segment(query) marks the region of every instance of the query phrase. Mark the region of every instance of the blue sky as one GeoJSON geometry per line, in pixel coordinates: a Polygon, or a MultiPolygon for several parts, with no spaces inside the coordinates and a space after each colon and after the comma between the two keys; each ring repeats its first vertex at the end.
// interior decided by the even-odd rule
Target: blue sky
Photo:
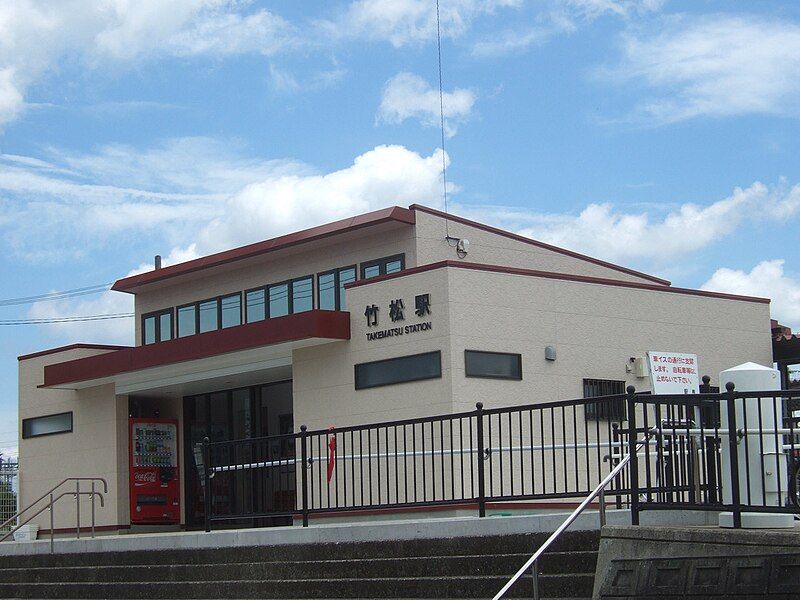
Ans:
{"type": "MultiPolygon", "coordinates": [[[[0,1],[0,300],[110,282],[149,264],[157,252],[174,262],[392,204],[441,206],[441,164],[434,0],[374,0],[310,2],[225,0],[0,1]]],[[[448,171],[453,211],[667,278],[677,285],[772,297],[773,316],[800,328],[800,272],[793,237],[800,208],[800,8],[796,2],[712,0],[441,0],[448,171]]],[[[0,451],[16,445],[17,355],[77,341],[131,343],[133,323],[127,319],[64,325],[0,326],[0,451]]],[[[128,312],[132,304],[128,295],[110,293],[0,308],[0,320],[128,312]]]]}

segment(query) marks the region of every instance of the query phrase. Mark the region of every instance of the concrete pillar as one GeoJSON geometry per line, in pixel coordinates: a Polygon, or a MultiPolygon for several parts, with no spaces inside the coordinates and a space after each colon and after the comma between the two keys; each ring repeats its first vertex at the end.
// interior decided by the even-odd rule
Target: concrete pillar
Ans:
{"type": "MultiPolygon", "coordinates": [[[[783,506],[788,490],[788,465],[782,435],[765,434],[760,438],[757,434],[748,436],[747,446],[743,438],[738,441],[739,486],[741,503],[747,506],[749,497],[751,505],[763,505],[765,496],[767,506],[783,506]],[[747,477],[748,467],[750,475],[749,482],[747,477]]],[[[748,430],[761,428],[770,432],[783,425],[783,412],[780,398],[777,403],[771,398],[748,398],[735,400],[736,430],[742,430],[746,421],[748,430]]],[[[721,372],[719,380],[722,390],[729,381],[734,383],[736,392],[780,390],[781,380],[777,370],[750,362],[721,372]]],[[[742,524],[743,528],[794,528],[794,519],[792,514],[742,512],[742,524]]],[[[721,459],[723,494],[723,501],[727,504],[732,502],[731,472],[730,468],[731,458],[727,435],[723,437],[721,448],[721,459]]],[[[733,527],[733,512],[722,512],[719,517],[719,526],[724,527],[733,527]]],[[[724,401],[720,405],[721,427],[727,429],[728,409],[724,401]]]]}

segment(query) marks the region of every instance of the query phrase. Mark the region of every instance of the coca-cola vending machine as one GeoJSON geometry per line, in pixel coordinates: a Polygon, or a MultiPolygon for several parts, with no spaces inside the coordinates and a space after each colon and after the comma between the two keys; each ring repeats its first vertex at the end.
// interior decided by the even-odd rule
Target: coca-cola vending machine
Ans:
{"type": "Polygon", "coordinates": [[[180,522],[180,484],[178,458],[178,421],[169,419],[147,418],[130,418],[130,504],[132,524],[174,524],[180,522]]]}

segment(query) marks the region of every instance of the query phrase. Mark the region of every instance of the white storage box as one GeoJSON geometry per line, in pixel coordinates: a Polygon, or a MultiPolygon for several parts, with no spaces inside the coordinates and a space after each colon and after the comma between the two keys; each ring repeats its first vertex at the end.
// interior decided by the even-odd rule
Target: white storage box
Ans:
{"type": "Polygon", "coordinates": [[[32,541],[37,539],[39,529],[39,525],[33,524],[27,524],[22,526],[15,532],[13,537],[15,541],[32,541]]]}

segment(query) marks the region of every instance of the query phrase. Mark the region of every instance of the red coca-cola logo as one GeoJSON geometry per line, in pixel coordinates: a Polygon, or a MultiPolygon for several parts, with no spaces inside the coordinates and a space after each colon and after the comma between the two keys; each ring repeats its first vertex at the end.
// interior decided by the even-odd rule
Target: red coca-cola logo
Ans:
{"type": "Polygon", "coordinates": [[[157,480],[157,472],[153,470],[149,470],[147,471],[138,471],[134,473],[134,481],[137,483],[155,483],[157,480]]]}

